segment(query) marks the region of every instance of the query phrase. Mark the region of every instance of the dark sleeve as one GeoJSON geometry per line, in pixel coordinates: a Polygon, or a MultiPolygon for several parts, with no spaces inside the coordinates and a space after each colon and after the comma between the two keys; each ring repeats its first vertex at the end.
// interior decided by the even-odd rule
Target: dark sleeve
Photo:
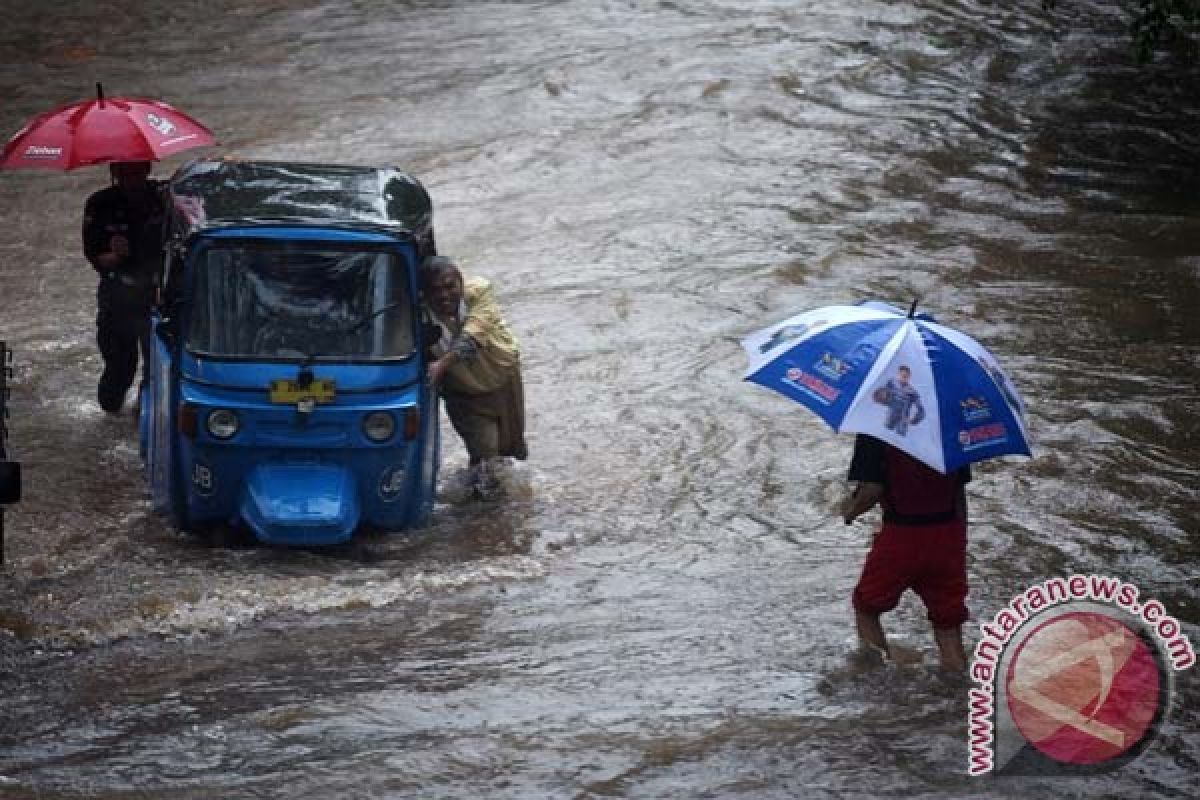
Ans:
{"type": "Polygon", "coordinates": [[[881,484],[885,482],[884,445],[882,441],[871,436],[860,434],[855,437],[854,449],[847,477],[849,481],[877,483],[881,484]]]}
{"type": "Polygon", "coordinates": [[[108,242],[105,233],[106,226],[105,211],[100,192],[90,196],[85,205],[82,230],[83,250],[85,257],[99,273],[101,269],[96,262],[97,257],[108,250],[108,242]]]}

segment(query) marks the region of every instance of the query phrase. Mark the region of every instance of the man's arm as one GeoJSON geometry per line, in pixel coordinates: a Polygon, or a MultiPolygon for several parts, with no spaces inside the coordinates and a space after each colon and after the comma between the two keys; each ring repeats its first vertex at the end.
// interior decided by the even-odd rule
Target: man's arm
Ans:
{"type": "Polygon", "coordinates": [[[452,342],[449,350],[439,358],[430,363],[428,371],[430,382],[435,385],[440,384],[447,370],[456,363],[463,361],[469,362],[478,357],[478,346],[474,340],[465,333],[461,333],[452,342]]]}
{"type": "Polygon", "coordinates": [[[847,478],[856,484],[855,490],[842,502],[842,513],[844,521],[848,525],[875,506],[883,498],[885,489],[884,446],[880,440],[868,435],[858,434],[855,438],[853,453],[847,478]]]}
{"type": "Polygon", "coordinates": [[[96,196],[89,197],[85,205],[82,228],[82,241],[84,255],[98,272],[110,271],[111,267],[104,267],[98,258],[108,250],[108,243],[104,235],[104,225],[100,217],[96,196]]]}
{"type": "Polygon", "coordinates": [[[858,483],[851,495],[843,502],[842,511],[845,524],[849,525],[857,518],[871,509],[879,502],[884,493],[884,486],[880,483],[864,481],[858,483]]]}

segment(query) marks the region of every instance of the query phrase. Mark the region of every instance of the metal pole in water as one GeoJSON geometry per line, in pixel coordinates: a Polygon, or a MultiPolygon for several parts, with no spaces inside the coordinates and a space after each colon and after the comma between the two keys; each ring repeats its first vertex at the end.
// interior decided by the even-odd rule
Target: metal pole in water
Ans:
{"type": "Polygon", "coordinates": [[[7,448],[7,429],[9,388],[8,383],[12,374],[11,367],[12,355],[4,340],[0,340],[0,564],[4,564],[4,514],[6,505],[17,502],[20,498],[20,463],[8,461],[7,448]]]}
{"type": "MultiPolygon", "coordinates": [[[[6,442],[7,438],[7,399],[8,393],[7,382],[9,370],[9,352],[5,341],[0,340],[0,464],[7,464],[6,442]]],[[[4,505],[0,503],[0,564],[4,564],[4,505]]]]}

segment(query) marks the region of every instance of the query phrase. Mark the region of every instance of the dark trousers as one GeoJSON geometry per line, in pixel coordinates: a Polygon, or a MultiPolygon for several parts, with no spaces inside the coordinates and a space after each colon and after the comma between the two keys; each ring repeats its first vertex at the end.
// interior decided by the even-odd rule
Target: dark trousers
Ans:
{"type": "Polygon", "coordinates": [[[139,352],[144,366],[149,360],[150,309],[106,304],[102,303],[97,316],[97,344],[105,365],[97,389],[97,398],[102,409],[111,413],[119,412],[123,406],[126,395],[137,373],[139,352]]]}

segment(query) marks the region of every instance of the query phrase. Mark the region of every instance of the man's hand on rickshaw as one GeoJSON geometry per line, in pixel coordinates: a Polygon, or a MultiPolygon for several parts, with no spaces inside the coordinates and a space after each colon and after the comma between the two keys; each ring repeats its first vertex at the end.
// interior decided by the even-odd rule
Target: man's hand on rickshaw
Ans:
{"type": "Polygon", "coordinates": [[[431,385],[436,386],[440,385],[445,373],[457,358],[455,353],[452,351],[447,353],[440,358],[431,362],[428,369],[428,378],[431,385]]]}

